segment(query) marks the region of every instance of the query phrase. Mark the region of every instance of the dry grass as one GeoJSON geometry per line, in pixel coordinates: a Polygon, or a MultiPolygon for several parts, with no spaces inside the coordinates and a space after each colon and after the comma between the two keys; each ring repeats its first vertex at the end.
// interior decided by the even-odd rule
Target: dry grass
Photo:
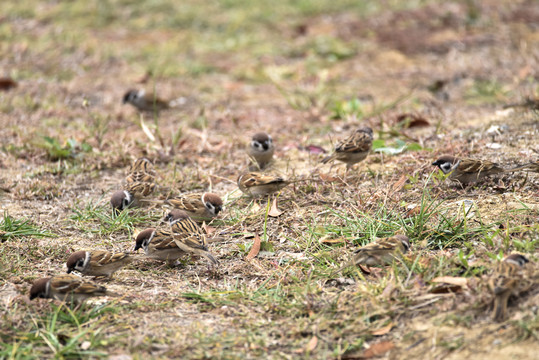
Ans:
{"type": "Polygon", "coordinates": [[[441,153],[495,160],[508,166],[538,159],[539,118],[536,111],[519,107],[502,110],[503,105],[538,96],[538,18],[533,1],[430,2],[403,7],[399,1],[376,2],[282,1],[278,6],[241,0],[220,2],[111,0],[96,2],[3,2],[0,30],[3,75],[14,77],[19,86],[0,93],[0,200],[2,205],[0,263],[0,358],[147,357],[178,358],[370,358],[378,352],[387,358],[534,358],[539,331],[537,287],[511,304],[509,321],[498,325],[490,319],[491,296],[485,282],[496,259],[515,250],[526,254],[537,264],[539,237],[539,177],[518,173],[463,189],[450,184],[429,164],[441,153]],[[45,300],[29,302],[26,296],[34,279],[63,272],[67,254],[82,249],[132,250],[134,233],[159,222],[164,210],[157,207],[133,209],[113,218],[107,199],[119,187],[131,162],[141,155],[155,162],[159,184],[181,192],[212,190],[226,199],[223,215],[209,225],[225,240],[210,246],[222,265],[213,271],[200,259],[187,259],[175,269],[145,259],[128,266],[105,285],[124,297],[90,302],[80,309],[45,300]],[[267,216],[268,202],[243,198],[234,181],[248,163],[244,148],[251,134],[261,129],[272,134],[278,150],[271,171],[289,178],[315,178],[287,187],[279,196],[280,217],[267,216]],[[336,278],[330,276],[358,246],[403,230],[412,240],[412,251],[399,263],[364,274],[352,267],[336,278]],[[320,165],[321,155],[308,151],[310,145],[330,150],[333,144],[359,124],[374,128],[377,151],[345,176],[343,166],[320,165]],[[153,140],[142,130],[140,114],[120,101],[125,91],[141,86],[167,99],[185,98],[185,104],[155,117],[143,116],[153,140]],[[403,113],[428,122],[429,126],[407,128],[396,121],[403,113]],[[467,285],[453,286],[431,281],[443,275],[465,279],[467,285]],[[262,241],[259,255],[247,260],[256,233],[262,241]]]}

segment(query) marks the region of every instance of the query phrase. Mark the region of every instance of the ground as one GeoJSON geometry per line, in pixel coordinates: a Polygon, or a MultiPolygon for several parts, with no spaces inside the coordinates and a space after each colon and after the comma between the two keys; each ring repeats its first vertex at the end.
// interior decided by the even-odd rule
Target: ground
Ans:
{"type": "Polygon", "coordinates": [[[278,2],[134,0],[47,2],[35,0],[0,4],[1,75],[17,82],[0,81],[0,201],[3,212],[0,222],[0,358],[224,358],[416,358],[533,359],[539,348],[538,285],[510,301],[508,321],[497,323],[491,319],[492,297],[487,282],[497,261],[513,251],[527,255],[535,269],[539,255],[539,174],[516,172],[463,188],[447,179],[431,163],[442,153],[495,161],[508,168],[539,159],[538,127],[539,9],[535,1],[282,1],[278,2]],[[80,308],[45,299],[29,301],[27,294],[34,279],[65,272],[65,260],[71,252],[83,249],[132,251],[136,232],[158,224],[166,209],[156,204],[128,210],[114,217],[108,201],[112,192],[121,188],[130,164],[141,155],[151,159],[158,174],[158,200],[175,193],[213,191],[225,200],[225,211],[205,229],[222,239],[209,246],[221,264],[211,269],[204,259],[186,258],[175,268],[141,258],[107,280],[95,279],[121,296],[91,300],[80,308]],[[271,199],[251,200],[237,191],[236,178],[249,164],[244,148],[256,131],[270,132],[276,145],[275,160],[268,171],[297,181],[271,199]],[[411,251],[393,265],[364,272],[354,266],[334,274],[360,245],[399,232],[411,237],[411,251]],[[319,164],[325,152],[359,125],[373,127],[375,140],[371,156],[345,173],[345,166],[319,164]],[[157,115],[141,114],[121,101],[126,90],[142,88],[178,105],[157,115]],[[250,250],[259,237],[261,251],[250,250]]]}

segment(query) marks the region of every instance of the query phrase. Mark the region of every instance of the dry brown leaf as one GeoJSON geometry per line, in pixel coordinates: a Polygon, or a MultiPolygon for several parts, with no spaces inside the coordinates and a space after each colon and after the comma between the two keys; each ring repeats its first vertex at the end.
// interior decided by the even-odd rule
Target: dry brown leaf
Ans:
{"type": "Polygon", "coordinates": [[[394,326],[394,324],[390,322],[389,324],[377,330],[373,331],[372,332],[371,334],[375,336],[379,336],[387,334],[394,326]]]}
{"type": "Polygon", "coordinates": [[[467,287],[467,285],[468,279],[463,277],[441,276],[443,277],[437,277],[431,280],[431,282],[436,283],[444,283],[452,285],[454,285],[462,287],[467,287]]]}
{"type": "Polygon", "coordinates": [[[370,346],[361,356],[362,359],[367,359],[378,356],[384,354],[394,348],[396,346],[390,341],[383,341],[378,343],[377,343],[370,346]]]}
{"type": "Polygon", "coordinates": [[[334,182],[341,179],[338,178],[338,177],[330,175],[328,172],[328,174],[320,173],[319,175],[320,179],[326,182],[334,182]]]}
{"type": "Polygon", "coordinates": [[[394,183],[392,187],[392,191],[395,192],[401,190],[405,183],[407,179],[407,177],[406,175],[402,175],[400,179],[395,183],[394,183]]]}
{"type": "Polygon", "coordinates": [[[366,274],[371,274],[372,272],[369,267],[361,265],[360,263],[359,265],[358,265],[361,271],[366,274]]]}
{"type": "Polygon", "coordinates": [[[338,238],[336,239],[322,239],[321,238],[320,243],[331,244],[337,244],[346,243],[346,239],[344,238],[338,238]]]}
{"type": "Polygon", "coordinates": [[[2,77],[4,78],[0,78],[0,90],[2,90],[6,91],[11,89],[17,87],[17,81],[16,83],[13,79],[6,77],[2,77]]]}
{"type": "Polygon", "coordinates": [[[202,226],[203,229],[205,230],[206,234],[210,235],[211,234],[215,232],[217,228],[209,226],[204,222],[202,226]]]}
{"type": "Polygon", "coordinates": [[[430,124],[427,120],[419,115],[413,114],[405,113],[397,116],[396,122],[399,123],[404,123],[406,128],[418,127],[422,127],[429,126],[430,124]]]}
{"type": "Polygon", "coordinates": [[[253,245],[246,258],[246,260],[250,260],[257,256],[260,250],[261,246],[261,240],[258,234],[256,233],[254,238],[254,242],[253,245]]]}
{"type": "Polygon", "coordinates": [[[276,217],[280,216],[283,212],[278,209],[277,198],[275,198],[272,204],[269,213],[268,211],[268,216],[275,217],[276,217]]]}
{"type": "Polygon", "coordinates": [[[309,352],[313,351],[316,347],[318,342],[318,338],[315,336],[313,336],[310,340],[305,347],[305,351],[308,352],[309,352]]]}
{"type": "Polygon", "coordinates": [[[318,338],[315,336],[313,336],[309,341],[304,348],[301,348],[294,351],[295,353],[299,354],[307,352],[312,352],[316,347],[318,343],[318,338]]]}

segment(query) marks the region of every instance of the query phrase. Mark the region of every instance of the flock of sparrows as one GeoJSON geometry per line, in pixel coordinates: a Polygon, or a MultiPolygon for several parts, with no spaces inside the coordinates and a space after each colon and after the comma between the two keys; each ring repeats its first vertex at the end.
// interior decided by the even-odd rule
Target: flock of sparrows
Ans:
{"type": "MultiPolygon", "coordinates": [[[[122,189],[113,193],[110,202],[114,212],[120,212],[130,207],[147,203],[160,204],[171,209],[159,226],[141,231],[136,237],[134,252],[142,248],[147,258],[163,261],[173,266],[178,259],[190,254],[206,258],[212,266],[219,265],[218,261],[208,248],[208,239],[198,223],[212,220],[223,210],[223,201],[216,193],[201,193],[182,194],[162,200],[153,200],[148,198],[158,188],[153,164],[147,158],[139,158],[132,164],[122,189]]],[[[76,271],[83,275],[112,277],[114,273],[137,258],[137,254],[124,252],[116,253],[98,250],[76,251],[66,260],[67,273],[35,281],[30,291],[30,298],[42,297],[73,301],[79,303],[92,296],[115,295],[102,286],[69,273],[76,271]]],[[[271,135],[261,132],[253,136],[245,151],[258,170],[241,173],[237,180],[238,188],[250,197],[263,197],[279,191],[294,181],[261,172],[272,162],[275,149],[271,135]]],[[[511,254],[498,264],[490,279],[489,285],[494,296],[493,318],[500,322],[507,317],[507,303],[510,296],[519,294],[532,286],[530,278],[524,275],[529,260],[521,254],[511,254]]],[[[465,185],[482,180],[486,177],[516,171],[526,171],[539,172],[539,162],[534,162],[508,169],[489,161],[442,156],[432,163],[451,179],[465,185]]],[[[356,250],[350,261],[331,275],[353,265],[373,266],[390,264],[410,250],[410,239],[401,233],[387,238],[379,239],[356,250]]],[[[373,132],[370,127],[361,127],[336,145],[332,154],[321,160],[324,164],[335,160],[345,163],[347,171],[354,165],[367,157],[372,148],[373,132]]],[[[169,103],[159,99],[149,97],[140,91],[132,90],[125,94],[123,101],[131,104],[141,111],[161,111],[170,107],[169,103]]]]}

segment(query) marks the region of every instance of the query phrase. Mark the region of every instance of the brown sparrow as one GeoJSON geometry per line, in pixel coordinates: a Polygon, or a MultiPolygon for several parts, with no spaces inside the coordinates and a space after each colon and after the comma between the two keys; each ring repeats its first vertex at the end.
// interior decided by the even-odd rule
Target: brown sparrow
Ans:
{"type": "Polygon", "coordinates": [[[344,140],[338,143],[335,147],[334,153],[320,161],[323,163],[327,163],[334,160],[337,160],[347,164],[347,170],[357,163],[365,159],[372,147],[373,135],[373,130],[369,127],[363,127],[356,130],[354,133],[344,140]]]}
{"type": "Polygon", "coordinates": [[[258,165],[258,169],[263,169],[272,160],[274,153],[274,147],[272,139],[270,135],[264,132],[261,132],[254,134],[250,143],[247,147],[247,153],[249,157],[255,161],[258,165]]]}
{"type": "Polygon", "coordinates": [[[77,251],[70,255],[66,263],[68,274],[75,270],[85,275],[94,276],[103,276],[112,277],[113,273],[117,271],[134,260],[134,258],[128,254],[122,252],[118,253],[114,253],[107,251],[77,251]]]}
{"type": "Polygon", "coordinates": [[[111,205],[115,211],[121,211],[132,205],[137,205],[140,199],[148,196],[154,192],[156,187],[155,180],[155,172],[151,163],[147,158],[138,158],[131,167],[129,173],[126,178],[126,184],[123,190],[119,190],[113,193],[111,197],[111,205]]]}
{"type": "Polygon", "coordinates": [[[487,160],[480,160],[467,158],[461,159],[448,155],[444,155],[431,164],[437,166],[445,175],[450,174],[449,179],[457,181],[463,184],[468,184],[480,181],[489,176],[522,170],[526,170],[531,169],[533,172],[533,163],[522,165],[509,169],[502,168],[499,164],[491,162],[487,160]]]}
{"type": "Polygon", "coordinates": [[[162,261],[166,261],[168,265],[172,266],[178,258],[185,256],[186,252],[179,248],[175,242],[171,230],[167,229],[161,229],[149,228],[140,232],[135,239],[136,243],[134,250],[136,251],[141,248],[144,250],[146,256],[149,258],[162,261]]]}
{"type": "Polygon", "coordinates": [[[115,294],[107,291],[105,287],[83,279],[81,277],[67,274],[62,274],[51,277],[43,278],[35,281],[30,290],[30,300],[31,300],[37,297],[44,298],[52,298],[63,301],[73,302],[79,304],[91,297],[98,296],[118,296],[115,294]]]}
{"type": "Polygon", "coordinates": [[[195,193],[180,195],[176,197],[165,200],[165,204],[173,207],[173,208],[185,211],[189,217],[198,222],[210,221],[222,211],[223,203],[222,199],[217,194],[207,193],[195,193]]]}
{"type": "Polygon", "coordinates": [[[174,264],[175,260],[188,254],[200,255],[209,259],[212,263],[217,264],[218,262],[208,250],[206,246],[205,237],[199,227],[189,217],[186,212],[179,210],[172,210],[170,216],[171,223],[168,229],[159,229],[149,228],[139,233],[136,239],[135,252],[140,248],[144,250],[147,257],[158,260],[165,261],[170,265],[174,264]]]}
{"type": "Polygon", "coordinates": [[[174,240],[177,246],[185,252],[205,257],[217,266],[218,262],[208,250],[206,246],[207,245],[206,238],[202,230],[188,215],[185,211],[175,209],[171,211],[171,229],[174,240]]]}
{"type": "Polygon", "coordinates": [[[489,286],[495,297],[493,312],[493,319],[496,321],[502,321],[506,319],[507,315],[507,306],[508,300],[511,295],[518,295],[523,286],[524,280],[523,268],[529,261],[526,257],[520,254],[511,254],[502,261],[498,263],[492,276],[489,282],[489,286]]]}
{"type": "Polygon", "coordinates": [[[334,274],[340,272],[345,268],[354,265],[364,265],[368,266],[385,265],[389,265],[397,258],[404,254],[409,250],[410,246],[409,238],[404,235],[397,234],[390,237],[378,239],[358,249],[354,252],[354,256],[352,260],[336,271],[331,274],[334,274]]]}
{"type": "Polygon", "coordinates": [[[278,191],[287,186],[290,182],[280,177],[271,175],[267,175],[257,172],[247,172],[241,174],[238,178],[237,183],[240,190],[247,195],[254,197],[260,197],[268,195],[278,191]]]}
{"type": "Polygon", "coordinates": [[[163,110],[170,108],[170,103],[161,99],[160,99],[152,94],[146,94],[144,90],[130,90],[123,96],[123,104],[128,103],[137,108],[139,111],[144,112],[158,113],[163,110]]]}

